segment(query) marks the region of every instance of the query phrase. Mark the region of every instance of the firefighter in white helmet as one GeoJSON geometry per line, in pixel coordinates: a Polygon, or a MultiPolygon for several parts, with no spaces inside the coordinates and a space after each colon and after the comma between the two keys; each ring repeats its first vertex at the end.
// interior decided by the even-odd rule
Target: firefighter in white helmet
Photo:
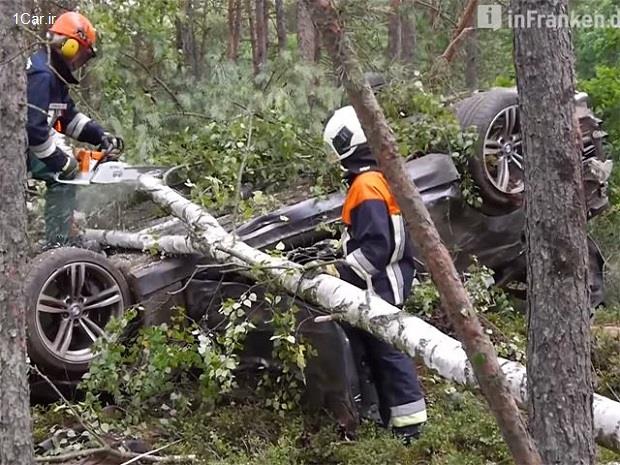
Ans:
{"type": "MultiPolygon", "coordinates": [[[[340,278],[365,289],[370,282],[375,293],[392,305],[402,306],[411,289],[415,274],[413,254],[400,209],[371,151],[359,120],[352,106],[346,106],[336,111],[329,120],[324,131],[324,140],[338,156],[349,186],[342,213],[342,219],[346,228],[343,239],[345,265],[337,265],[337,273],[340,278]]],[[[364,346],[370,368],[376,384],[379,397],[379,408],[384,425],[392,428],[393,432],[407,443],[419,435],[421,426],[427,419],[424,396],[411,358],[367,332],[356,328],[346,327],[347,332],[364,346]]]]}

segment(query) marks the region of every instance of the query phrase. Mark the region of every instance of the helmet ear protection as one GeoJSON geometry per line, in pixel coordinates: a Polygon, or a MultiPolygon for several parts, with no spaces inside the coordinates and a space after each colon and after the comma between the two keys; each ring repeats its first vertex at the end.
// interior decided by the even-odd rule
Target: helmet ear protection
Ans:
{"type": "Polygon", "coordinates": [[[80,50],[80,44],[78,40],[74,38],[64,36],[50,32],[47,32],[47,39],[53,44],[57,47],[63,57],[67,59],[73,59],[77,55],[80,50]]]}
{"type": "Polygon", "coordinates": [[[64,58],[71,59],[76,56],[80,49],[80,44],[76,39],[72,38],[67,38],[62,44],[60,48],[61,53],[64,58]]]}

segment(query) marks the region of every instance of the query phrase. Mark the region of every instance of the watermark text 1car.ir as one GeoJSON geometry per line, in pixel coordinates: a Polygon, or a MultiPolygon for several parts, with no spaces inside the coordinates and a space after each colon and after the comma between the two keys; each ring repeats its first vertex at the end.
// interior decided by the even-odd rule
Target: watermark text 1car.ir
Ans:
{"type": "Polygon", "coordinates": [[[586,14],[579,14],[572,12],[565,14],[551,14],[540,12],[536,10],[527,10],[521,13],[514,12],[510,9],[504,9],[502,5],[494,4],[478,5],[476,28],[485,29],[491,29],[496,30],[504,27],[509,28],[549,28],[553,29],[564,28],[620,28],[620,10],[611,15],[606,15],[598,13],[586,14]]]}

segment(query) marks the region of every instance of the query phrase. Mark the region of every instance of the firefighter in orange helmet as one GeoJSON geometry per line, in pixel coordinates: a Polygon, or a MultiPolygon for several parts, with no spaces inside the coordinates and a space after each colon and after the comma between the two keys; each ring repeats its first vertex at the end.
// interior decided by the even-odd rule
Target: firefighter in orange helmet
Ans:
{"type": "Polygon", "coordinates": [[[46,181],[47,187],[45,213],[47,246],[61,245],[71,242],[70,234],[75,203],[75,186],[58,183],[55,179],[70,180],[78,173],[78,165],[64,136],[96,146],[114,157],[118,157],[123,147],[123,140],[105,131],[100,125],[78,110],[69,94],[69,85],[79,83],[73,73],[95,56],[96,31],[89,19],[76,12],[67,12],[59,16],[48,32],[49,45],[40,49],[27,60],[27,95],[28,111],[27,124],[28,146],[28,166],[34,178],[46,181]]]}

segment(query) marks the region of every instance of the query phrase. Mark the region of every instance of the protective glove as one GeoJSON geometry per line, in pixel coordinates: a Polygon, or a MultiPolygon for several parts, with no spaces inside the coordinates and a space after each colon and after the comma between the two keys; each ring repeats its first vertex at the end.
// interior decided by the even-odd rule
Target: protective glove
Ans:
{"type": "Polygon", "coordinates": [[[70,180],[74,179],[77,175],[79,171],[78,163],[76,159],[72,156],[68,156],[65,164],[62,169],[58,178],[61,180],[70,180]]]}
{"type": "Polygon", "coordinates": [[[313,260],[304,265],[304,272],[308,277],[313,278],[317,276],[322,273],[330,275],[340,279],[340,274],[335,264],[331,263],[322,263],[317,260],[313,260]]]}
{"type": "Polygon", "coordinates": [[[116,136],[110,133],[105,132],[101,140],[100,147],[106,153],[109,158],[116,160],[119,158],[124,148],[124,141],[120,136],[116,136]]]}
{"type": "Polygon", "coordinates": [[[78,164],[76,159],[69,155],[59,148],[58,148],[49,156],[41,159],[49,170],[54,173],[59,173],[61,179],[69,180],[75,178],[78,172],[78,164]]]}

